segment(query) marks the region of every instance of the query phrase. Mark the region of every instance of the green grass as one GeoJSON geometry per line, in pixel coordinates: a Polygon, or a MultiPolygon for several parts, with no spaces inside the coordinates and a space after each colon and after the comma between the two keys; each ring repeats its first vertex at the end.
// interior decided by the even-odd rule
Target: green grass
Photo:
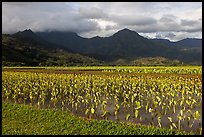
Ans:
{"type": "Polygon", "coordinates": [[[70,135],[68,134],[77,135],[120,135],[163,135],[188,134],[190,133],[174,131],[169,129],[164,129],[156,127],[139,125],[131,124],[132,123],[115,122],[107,120],[88,120],[83,118],[77,117],[68,112],[64,112],[57,110],[52,110],[38,109],[24,105],[14,104],[2,102],[2,135],[26,135],[31,134],[35,135],[39,134],[44,135],[70,135]]]}

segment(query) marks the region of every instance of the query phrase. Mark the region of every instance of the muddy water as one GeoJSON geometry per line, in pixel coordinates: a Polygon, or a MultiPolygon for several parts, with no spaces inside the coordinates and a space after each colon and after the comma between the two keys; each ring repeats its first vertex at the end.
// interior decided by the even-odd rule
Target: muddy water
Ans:
{"type": "MultiPolygon", "coordinates": [[[[121,104],[120,106],[120,110],[116,120],[116,116],[114,114],[114,100],[112,100],[108,102],[108,111],[112,114],[107,116],[108,118],[109,119],[114,121],[119,120],[125,122],[140,123],[145,125],[149,125],[151,124],[157,126],[159,125],[157,119],[159,115],[155,115],[144,108],[139,109],[139,116],[143,119],[137,118],[135,118],[135,111],[134,107],[131,106],[127,108],[124,108],[121,104]],[[126,118],[127,114],[130,114],[130,118],[127,120],[126,118]]],[[[188,126],[187,117],[191,115],[185,111],[184,114],[186,118],[182,121],[180,121],[181,126],[181,130],[188,131],[186,132],[192,131],[197,132],[198,128],[202,127],[202,108],[201,106],[199,107],[195,107],[192,109],[190,109],[193,114],[194,112],[198,110],[201,114],[200,116],[200,120],[195,120],[194,122],[193,117],[190,121],[189,120],[190,124],[194,123],[192,128],[191,128],[188,126]]],[[[172,113],[172,109],[171,107],[169,111],[167,108],[166,115],[160,115],[161,119],[161,123],[162,127],[166,128],[170,128],[170,122],[167,117],[171,117],[173,121],[177,126],[178,124],[176,123],[178,120],[177,116],[178,117],[180,113],[180,109],[176,109],[175,113],[172,113]]],[[[161,107],[157,107],[155,111],[159,113],[162,112],[162,108],[161,107]]],[[[100,115],[103,113],[99,108],[97,113],[100,115]]],[[[122,103],[122,102],[123,101],[119,102],[122,103]]]]}
{"type": "MultiPolygon", "coordinates": [[[[95,114],[91,114],[85,115],[86,108],[90,108],[92,104],[82,104],[76,108],[77,107],[73,106],[67,102],[65,102],[65,105],[62,110],[62,103],[58,102],[54,108],[54,104],[49,100],[51,99],[47,99],[44,105],[40,105],[40,108],[48,109],[46,108],[52,109],[56,108],[64,111],[68,110],[72,112],[74,115],[89,118],[97,119],[99,120],[104,119],[108,119],[114,121],[119,121],[136,123],[140,123],[146,125],[150,125],[159,126],[157,119],[159,115],[155,115],[155,113],[159,113],[164,111],[164,109],[166,109],[166,115],[160,115],[161,119],[161,124],[163,128],[170,128],[170,122],[167,117],[171,117],[174,123],[178,126],[178,123],[175,123],[179,120],[177,118],[180,113],[180,108],[179,110],[176,106],[176,112],[172,114],[172,108],[169,109],[159,107],[155,108],[154,113],[149,112],[149,111],[144,108],[139,109],[139,116],[143,119],[135,118],[135,106],[130,105],[129,107],[125,107],[122,105],[123,99],[119,100],[120,109],[117,116],[115,116],[114,112],[115,100],[113,99],[106,99],[107,103],[106,108],[110,114],[107,114],[103,117],[101,116],[104,112],[103,108],[102,110],[103,105],[99,104],[95,110],[96,110],[95,114]],[[128,120],[126,118],[127,114],[131,114],[128,120]]],[[[190,131],[196,132],[199,133],[198,128],[202,127],[202,106],[196,106],[192,109],[190,109],[193,113],[198,110],[200,113],[200,119],[198,120],[193,120],[193,118],[189,121],[191,125],[193,123],[192,129],[188,126],[187,117],[191,115],[186,111],[185,110],[184,114],[186,118],[182,121],[180,121],[181,125],[181,130],[189,132],[190,131]]],[[[31,105],[37,106],[37,100],[31,105]]],[[[28,101],[27,100],[26,104],[30,104],[32,102],[28,101]]],[[[102,101],[105,98],[101,98],[102,101]]]]}

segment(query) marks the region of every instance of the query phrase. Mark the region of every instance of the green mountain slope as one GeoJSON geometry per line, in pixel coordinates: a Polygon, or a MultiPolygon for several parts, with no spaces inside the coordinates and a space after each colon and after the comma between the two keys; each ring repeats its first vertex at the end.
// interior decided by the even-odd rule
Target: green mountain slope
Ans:
{"type": "Polygon", "coordinates": [[[100,65],[104,64],[109,65],[116,65],[120,64],[125,65],[133,65],[136,60],[136,64],[151,64],[151,61],[147,61],[150,59],[155,57],[157,64],[175,64],[175,60],[177,64],[189,64],[202,65],[202,44],[199,42],[203,41],[199,39],[185,39],[181,41],[175,42],[171,42],[167,40],[159,39],[154,40],[145,38],[139,35],[137,32],[126,29],[121,30],[109,37],[102,37],[84,38],[79,36],[73,32],[38,32],[34,33],[29,29],[24,31],[20,31],[14,34],[10,35],[2,34],[2,59],[3,65],[10,66],[16,65],[25,66],[58,66],[81,65],[100,65]],[[145,62],[147,63],[141,63],[141,61],[145,62]]]}
{"type": "Polygon", "coordinates": [[[202,54],[191,50],[184,51],[186,50],[182,50],[176,46],[171,46],[167,43],[155,41],[145,38],[141,36],[136,32],[128,29],[123,29],[109,37],[99,37],[87,38],[83,38],[79,36],[75,33],[65,32],[41,32],[35,33],[51,43],[56,44],[61,44],[63,47],[84,55],[96,58],[97,59],[110,62],[111,61],[116,61],[119,59],[130,60],[134,60],[138,58],[155,57],[164,57],[171,60],[179,60],[182,62],[193,64],[202,64],[202,54]]]}
{"type": "Polygon", "coordinates": [[[47,48],[41,41],[37,41],[31,40],[33,41],[25,42],[25,40],[19,40],[19,38],[11,36],[12,35],[2,35],[2,65],[5,66],[57,66],[55,65],[59,66],[80,65],[97,65],[102,63],[95,59],[77,54],[68,52],[62,49],[54,48],[47,48]]]}

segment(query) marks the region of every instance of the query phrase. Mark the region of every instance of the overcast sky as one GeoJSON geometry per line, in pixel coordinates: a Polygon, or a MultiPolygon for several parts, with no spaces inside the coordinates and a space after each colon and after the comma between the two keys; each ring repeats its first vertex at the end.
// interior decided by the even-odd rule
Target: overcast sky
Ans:
{"type": "Polygon", "coordinates": [[[128,3],[122,2],[2,2],[2,33],[14,33],[18,31],[22,31],[29,28],[35,32],[42,31],[72,31],[83,37],[87,37],[88,38],[96,36],[106,37],[112,35],[119,30],[126,28],[135,31],[148,38],[163,38],[175,41],[185,38],[202,38],[202,2],[126,2],[128,3]]]}

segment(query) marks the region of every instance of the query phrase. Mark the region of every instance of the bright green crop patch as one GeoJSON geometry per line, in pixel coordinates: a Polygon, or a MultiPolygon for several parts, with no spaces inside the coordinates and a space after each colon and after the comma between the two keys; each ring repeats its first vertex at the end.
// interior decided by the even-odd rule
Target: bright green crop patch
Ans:
{"type": "Polygon", "coordinates": [[[98,135],[119,135],[117,134],[124,135],[158,135],[163,134],[161,135],[180,134],[191,134],[184,132],[179,132],[168,129],[164,129],[150,126],[145,126],[125,123],[119,122],[115,122],[103,120],[99,121],[95,120],[86,120],[80,117],[76,117],[68,112],[64,112],[57,110],[50,110],[36,109],[32,107],[17,104],[13,104],[2,102],[2,134],[5,135],[18,135],[27,134],[25,135],[31,134],[40,135],[38,134],[45,135],[49,134],[56,135],[66,135],[70,134],[83,135],[87,134],[98,135]]]}
{"type": "Polygon", "coordinates": [[[119,72],[132,73],[130,72],[139,73],[155,73],[162,74],[160,73],[175,74],[202,74],[202,66],[171,66],[167,67],[163,66],[141,66],[143,67],[135,66],[72,66],[68,67],[3,67],[3,69],[17,69],[32,70],[36,69],[49,70],[64,70],[68,71],[75,70],[90,70],[88,71],[94,70],[106,72],[119,72]]]}

